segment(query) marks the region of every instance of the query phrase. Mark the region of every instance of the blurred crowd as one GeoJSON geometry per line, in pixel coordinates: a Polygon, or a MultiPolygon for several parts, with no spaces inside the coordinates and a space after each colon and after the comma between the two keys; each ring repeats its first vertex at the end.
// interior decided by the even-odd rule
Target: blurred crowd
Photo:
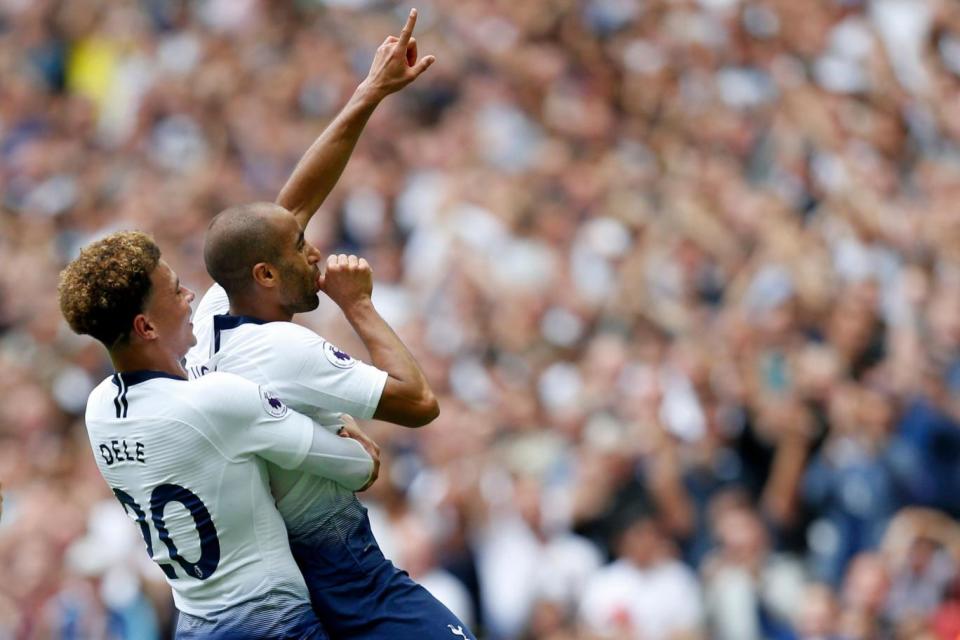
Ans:
{"type": "MultiPolygon", "coordinates": [[[[441,417],[423,430],[367,423],[385,453],[379,482],[364,497],[386,555],[434,592],[485,639],[623,638],[642,640],[956,639],[960,633],[960,223],[960,3],[950,0],[422,0],[417,30],[420,52],[436,54],[438,64],[375,113],[342,180],[306,232],[322,250],[365,255],[374,267],[376,305],[416,354],[441,401],[441,417]]],[[[151,231],[187,286],[202,292],[209,284],[200,253],[209,218],[231,203],[273,199],[298,159],[364,77],[377,44],[402,26],[408,5],[377,0],[0,0],[0,474],[4,495],[0,535],[0,638],[166,638],[174,617],[168,589],[94,467],[82,420],[87,392],[111,371],[102,346],[71,334],[59,316],[55,293],[58,271],[90,240],[124,227],[151,231]]],[[[334,304],[299,319],[358,358],[366,355],[334,304]]]]}

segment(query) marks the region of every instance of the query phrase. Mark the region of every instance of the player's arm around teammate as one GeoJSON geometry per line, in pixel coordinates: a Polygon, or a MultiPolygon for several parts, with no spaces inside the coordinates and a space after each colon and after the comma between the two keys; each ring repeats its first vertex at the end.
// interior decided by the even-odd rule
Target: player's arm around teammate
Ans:
{"type": "Polygon", "coordinates": [[[261,387],[239,376],[227,373],[216,372],[192,382],[205,388],[196,421],[209,423],[208,433],[214,433],[219,440],[217,449],[234,452],[236,456],[256,455],[282,468],[329,479],[353,491],[365,490],[376,480],[379,470],[379,447],[359,430],[351,418],[344,416],[344,426],[339,437],[306,417],[288,409],[287,405],[267,387],[261,387]]]}
{"type": "Polygon", "coordinates": [[[416,9],[412,9],[400,36],[388,36],[378,48],[367,77],[362,81],[343,109],[307,151],[278,195],[276,203],[293,213],[302,228],[306,228],[308,222],[338,181],[369,118],[383,99],[410,84],[433,64],[435,57],[431,55],[418,59],[417,42],[412,35],[417,15],[416,9]]]}
{"type": "Polygon", "coordinates": [[[270,389],[221,371],[188,383],[181,361],[195,339],[191,330],[190,303],[194,297],[164,260],[154,241],[143,233],[119,231],[89,245],[63,271],[58,289],[61,311],[73,331],[102,341],[116,370],[91,392],[84,416],[97,467],[127,513],[138,525],[148,553],[166,575],[180,613],[177,638],[247,638],[280,637],[321,640],[328,638],[311,608],[308,589],[287,545],[284,524],[269,489],[262,458],[281,467],[327,478],[350,489],[367,487],[378,470],[364,443],[337,437],[306,416],[294,413],[270,389]],[[183,509],[164,509],[169,503],[179,503],[183,509]]]}

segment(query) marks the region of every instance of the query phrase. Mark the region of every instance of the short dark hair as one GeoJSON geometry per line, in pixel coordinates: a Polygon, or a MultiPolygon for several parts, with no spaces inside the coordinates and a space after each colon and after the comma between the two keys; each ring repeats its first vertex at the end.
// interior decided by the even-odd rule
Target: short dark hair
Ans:
{"type": "Polygon", "coordinates": [[[214,217],[208,228],[204,245],[204,259],[206,268],[211,277],[227,291],[228,295],[243,292],[252,284],[252,267],[261,262],[276,263],[280,255],[280,246],[276,231],[266,214],[281,207],[275,204],[261,202],[230,207],[214,217]]]}
{"type": "Polygon", "coordinates": [[[144,233],[135,231],[125,231],[111,234],[89,245],[60,273],[58,293],[61,312],[73,331],[82,335],[91,335],[109,348],[129,339],[133,319],[143,311],[151,292],[151,274],[159,263],[161,251],[151,237],[144,233]]]}

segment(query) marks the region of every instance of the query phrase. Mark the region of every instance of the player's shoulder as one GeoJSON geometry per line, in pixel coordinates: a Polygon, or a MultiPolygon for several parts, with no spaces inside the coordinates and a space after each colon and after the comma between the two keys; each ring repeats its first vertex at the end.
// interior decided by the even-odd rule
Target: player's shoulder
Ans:
{"type": "Polygon", "coordinates": [[[169,406],[167,410],[170,415],[184,421],[197,424],[209,424],[241,419],[250,414],[259,406],[260,390],[257,384],[232,373],[213,371],[201,377],[189,380],[172,389],[168,400],[169,406]]]}
{"type": "Polygon", "coordinates": [[[344,351],[309,328],[289,322],[276,322],[262,325],[263,328],[273,327],[272,342],[279,351],[285,352],[291,359],[306,358],[314,362],[325,362],[337,369],[350,369],[358,362],[344,351]]]}
{"type": "Polygon", "coordinates": [[[315,331],[293,322],[283,321],[275,321],[258,325],[258,331],[264,335],[277,340],[323,340],[315,331]]]}
{"type": "Polygon", "coordinates": [[[189,383],[194,391],[193,406],[211,416],[276,419],[285,417],[289,409],[271,388],[260,385],[236,374],[220,371],[213,371],[189,383]]]}
{"type": "Polygon", "coordinates": [[[227,314],[221,314],[212,318],[213,336],[222,336],[215,339],[221,348],[227,349],[226,344],[265,344],[278,347],[291,346],[302,346],[313,340],[320,340],[319,336],[311,330],[291,322],[281,321],[264,322],[247,316],[234,316],[227,314]],[[230,339],[226,339],[226,332],[229,332],[230,339]]]}
{"type": "Polygon", "coordinates": [[[296,360],[302,357],[310,357],[313,352],[323,347],[323,339],[315,332],[310,329],[291,322],[277,321],[254,325],[245,325],[246,332],[237,338],[243,342],[258,343],[272,353],[292,360],[296,360]]]}
{"type": "Polygon", "coordinates": [[[165,399],[168,406],[182,405],[185,409],[194,408],[203,411],[216,410],[245,387],[252,383],[235,375],[219,372],[212,372],[199,378],[192,378],[169,388],[165,393],[165,399]]]}
{"type": "Polygon", "coordinates": [[[108,409],[112,407],[112,398],[116,396],[117,388],[114,382],[115,376],[112,375],[105,378],[91,390],[88,397],[85,414],[88,421],[103,414],[108,417],[109,413],[108,409]]]}
{"type": "Polygon", "coordinates": [[[189,395],[204,398],[210,398],[212,394],[223,392],[232,393],[241,392],[247,388],[256,388],[256,384],[238,375],[222,371],[212,371],[201,377],[190,380],[184,389],[189,395]]]}

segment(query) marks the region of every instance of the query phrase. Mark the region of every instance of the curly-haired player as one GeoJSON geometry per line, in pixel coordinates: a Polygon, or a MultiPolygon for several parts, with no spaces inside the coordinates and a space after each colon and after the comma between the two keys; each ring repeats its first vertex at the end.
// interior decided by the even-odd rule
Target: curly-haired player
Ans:
{"type": "MultiPolygon", "coordinates": [[[[134,328],[131,321],[138,318],[141,323],[148,320],[142,313],[154,288],[153,278],[161,282],[175,276],[161,257],[160,249],[149,236],[141,232],[129,231],[114,234],[83,249],[78,257],[62,272],[58,289],[61,310],[70,327],[77,333],[94,337],[119,356],[130,346],[134,328]]],[[[164,345],[176,352],[184,351],[195,343],[189,320],[194,292],[180,286],[178,278],[170,286],[176,297],[155,296],[154,303],[168,303],[174,306],[161,310],[152,321],[161,324],[156,327],[138,326],[140,330],[165,331],[164,345]]]]}
{"type": "Polygon", "coordinates": [[[61,311],[74,332],[92,335],[107,347],[116,372],[90,392],[85,417],[89,439],[99,470],[130,517],[137,523],[151,559],[159,565],[173,590],[175,604],[181,613],[177,628],[178,638],[327,638],[311,607],[307,587],[292,557],[265,473],[266,461],[287,469],[324,476],[350,490],[362,489],[376,476],[375,445],[354,429],[353,438],[339,437],[289,408],[269,390],[229,373],[217,373],[189,382],[180,361],[194,341],[190,320],[193,292],[183,287],[151,238],[140,232],[119,232],[91,244],[62,272],[59,289],[61,311]]]}

